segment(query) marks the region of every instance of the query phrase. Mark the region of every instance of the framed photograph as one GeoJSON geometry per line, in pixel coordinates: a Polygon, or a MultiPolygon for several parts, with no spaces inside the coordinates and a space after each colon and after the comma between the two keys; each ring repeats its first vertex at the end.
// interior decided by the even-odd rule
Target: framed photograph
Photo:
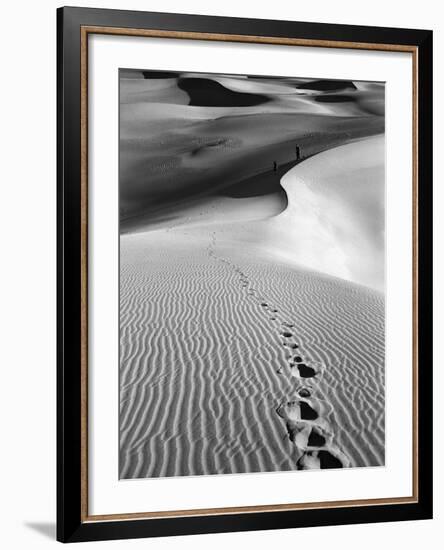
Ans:
{"type": "Polygon", "coordinates": [[[432,518],[432,31],[79,8],[58,9],[58,540],[66,542],[432,518]]]}

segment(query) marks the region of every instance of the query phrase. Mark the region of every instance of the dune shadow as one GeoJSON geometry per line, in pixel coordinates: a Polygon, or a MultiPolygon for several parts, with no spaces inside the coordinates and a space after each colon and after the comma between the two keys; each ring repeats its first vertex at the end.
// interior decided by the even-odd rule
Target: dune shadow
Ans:
{"type": "Polygon", "coordinates": [[[142,71],[142,76],[143,74],[144,79],[166,79],[177,78],[179,77],[179,73],[168,71],[159,71],[151,70],[149,71],[142,71]]]}
{"type": "Polygon", "coordinates": [[[271,100],[265,95],[243,92],[237,92],[229,89],[219,83],[209,78],[191,78],[181,77],[178,81],[178,87],[189,95],[190,99],[189,106],[214,107],[241,107],[258,106],[271,100]]]}
{"type": "Polygon", "coordinates": [[[356,90],[356,87],[354,83],[350,81],[340,80],[317,80],[315,81],[311,81],[300,84],[296,87],[299,89],[304,89],[323,92],[332,91],[338,91],[348,89],[356,90]]]}
{"type": "Polygon", "coordinates": [[[350,95],[341,94],[337,94],[335,95],[325,95],[315,96],[314,99],[316,102],[323,103],[337,103],[352,102],[356,101],[356,97],[354,97],[350,95]]]}

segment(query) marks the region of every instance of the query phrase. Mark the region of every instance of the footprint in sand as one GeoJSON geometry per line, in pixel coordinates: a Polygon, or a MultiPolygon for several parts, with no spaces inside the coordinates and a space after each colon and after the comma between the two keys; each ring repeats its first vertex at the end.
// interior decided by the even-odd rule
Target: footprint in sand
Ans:
{"type": "Polygon", "coordinates": [[[295,365],[290,362],[290,375],[294,378],[300,379],[301,378],[300,375],[297,365],[295,365]]]}
{"type": "Polygon", "coordinates": [[[302,379],[313,378],[318,374],[316,370],[308,366],[303,363],[290,363],[291,367],[291,376],[302,379]]]}
{"type": "Polygon", "coordinates": [[[298,387],[297,392],[300,397],[306,398],[310,397],[312,393],[312,389],[311,387],[303,386],[299,388],[298,387]]]}
{"type": "Polygon", "coordinates": [[[301,449],[307,449],[308,451],[321,449],[331,442],[333,435],[327,432],[320,427],[303,424],[303,428],[296,433],[293,440],[297,447],[301,449]]]}
{"type": "Polygon", "coordinates": [[[313,408],[309,402],[303,399],[302,398],[299,402],[301,419],[304,420],[308,420],[312,421],[316,420],[319,416],[319,413],[313,408]]]}
{"type": "Polygon", "coordinates": [[[331,442],[333,435],[330,433],[325,432],[322,428],[314,426],[311,430],[307,442],[306,446],[309,448],[317,448],[324,447],[326,444],[331,442]]]}
{"type": "Polygon", "coordinates": [[[319,411],[316,411],[311,400],[302,398],[287,403],[278,407],[277,412],[281,417],[288,421],[296,422],[302,420],[313,421],[319,418],[319,411]]]}
{"type": "Polygon", "coordinates": [[[316,451],[307,451],[301,456],[297,462],[297,470],[304,470],[321,469],[320,460],[316,451]]]}
{"type": "Polygon", "coordinates": [[[289,437],[291,441],[295,442],[300,450],[305,450],[308,445],[308,440],[313,429],[317,430],[317,434],[322,436],[330,441],[332,437],[332,433],[330,425],[326,419],[320,416],[320,411],[316,411],[312,406],[313,402],[303,399],[299,399],[279,407],[277,410],[278,415],[286,421],[286,426],[289,437]],[[298,435],[301,431],[303,435],[298,435]]]}
{"type": "Polygon", "coordinates": [[[293,342],[283,342],[283,345],[291,349],[297,349],[299,345],[293,342]]]}
{"type": "Polygon", "coordinates": [[[300,470],[323,469],[333,469],[350,467],[350,462],[347,456],[336,447],[333,446],[327,449],[317,450],[308,450],[300,457],[297,463],[297,468],[300,470]]]}
{"type": "Polygon", "coordinates": [[[287,423],[287,429],[290,441],[291,441],[299,448],[306,448],[311,429],[311,426],[306,423],[302,422],[296,422],[291,424],[287,423]]]}
{"type": "Polygon", "coordinates": [[[302,363],[297,364],[297,365],[301,378],[312,378],[316,376],[317,375],[317,371],[311,367],[306,365],[302,363]]]}

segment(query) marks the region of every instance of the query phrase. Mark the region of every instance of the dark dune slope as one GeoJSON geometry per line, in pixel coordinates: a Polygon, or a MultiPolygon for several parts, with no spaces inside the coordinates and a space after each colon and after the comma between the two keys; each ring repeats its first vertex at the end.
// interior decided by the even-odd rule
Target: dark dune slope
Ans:
{"type": "Polygon", "coordinates": [[[245,107],[261,105],[269,101],[269,98],[265,95],[233,91],[225,87],[219,83],[210,79],[204,78],[179,78],[178,83],[179,88],[189,94],[190,98],[189,106],[214,107],[245,107]]]}
{"type": "Polygon", "coordinates": [[[313,90],[324,92],[325,91],[338,91],[348,89],[356,90],[356,87],[354,83],[350,81],[336,80],[318,80],[304,83],[297,85],[298,89],[302,89],[313,90]]]}

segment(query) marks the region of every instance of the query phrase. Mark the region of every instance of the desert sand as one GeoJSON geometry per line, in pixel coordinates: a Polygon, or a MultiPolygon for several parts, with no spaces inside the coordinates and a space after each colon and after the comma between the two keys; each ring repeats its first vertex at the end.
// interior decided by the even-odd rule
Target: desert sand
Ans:
{"type": "MultiPolygon", "coordinates": [[[[128,146],[138,132],[142,136],[143,109],[150,111],[158,86],[172,99],[168,116],[178,116],[174,109],[188,109],[189,83],[179,85],[176,77],[155,79],[150,89],[139,77],[129,84],[123,98],[138,114],[123,112],[123,147],[128,147],[121,215],[120,264],[120,479],[374,466],[384,465],[384,346],[384,149],[383,124],[371,84],[359,86],[359,101],[332,113],[331,104],[303,95],[305,114],[295,114],[287,105],[295,100],[288,83],[218,77],[218,83],[228,83],[233,93],[253,94],[241,101],[257,104],[237,108],[255,110],[267,105],[273,113],[225,114],[218,117],[214,106],[196,106],[195,119],[206,122],[199,132],[223,134],[224,141],[194,155],[203,155],[199,162],[188,152],[154,170],[155,162],[149,163],[154,182],[136,202],[132,194],[141,186],[141,148],[128,146]],[[251,117],[253,144],[243,136],[246,115],[251,117]],[[295,160],[295,119],[303,154],[295,160]],[[265,117],[271,116],[266,132],[257,130],[265,117]],[[267,91],[278,95],[278,101],[265,101],[267,91]],[[317,125],[319,134],[303,138],[313,132],[307,126],[317,125]],[[197,168],[208,165],[204,175],[197,168]]],[[[180,134],[173,148],[182,148],[190,142],[180,134]]]]}

